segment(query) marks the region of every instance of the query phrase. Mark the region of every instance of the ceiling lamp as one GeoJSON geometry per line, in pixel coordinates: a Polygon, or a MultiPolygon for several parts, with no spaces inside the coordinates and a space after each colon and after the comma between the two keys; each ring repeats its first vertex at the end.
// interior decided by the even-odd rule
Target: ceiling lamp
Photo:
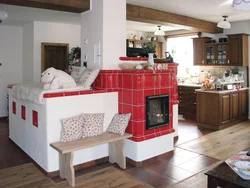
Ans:
{"type": "Polygon", "coordinates": [[[3,20],[7,19],[8,15],[7,12],[3,11],[0,11],[0,24],[3,20]]]}
{"type": "Polygon", "coordinates": [[[233,0],[233,7],[238,10],[250,10],[250,0],[233,0]]]}
{"type": "Polygon", "coordinates": [[[226,19],[228,16],[221,16],[225,19],[223,21],[218,22],[217,27],[225,29],[230,29],[231,27],[231,25],[226,19]]]}
{"type": "Polygon", "coordinates": [[[159,36],[164,36],[165,34],[165,33],[162,29],[161,31],[161,26],[156,26],[160,28],[154,32],[154,35],[159,36]]]}

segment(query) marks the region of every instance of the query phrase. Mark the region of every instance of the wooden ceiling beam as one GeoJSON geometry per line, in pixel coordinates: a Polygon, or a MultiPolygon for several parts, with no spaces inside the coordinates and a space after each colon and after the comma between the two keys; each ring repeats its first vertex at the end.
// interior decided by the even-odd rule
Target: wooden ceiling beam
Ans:
{"type": "Polygon", "coordinates": [[[81,13],[86,11],[90,9],[90,0],[0,0],[0,3],[5,4],[23,6],[27,7],[40,8],[54,10],[72,12],[77,13],[81,13]]]}
{"type": "Polygon", "coordinates": [[[171,24],[175,26],[183,28],[183,25],[188,30],[196,31],[199,32],[218,33],[222,33],[223,31],[222,29],[217,27],[216,23],[214,23],[198,19],[185,16],[167,12],[135,5],[129,4],[127,4],[127,20],[134,21],[138,21],[146,23],[165,25],[167,25],[171,24]]]}

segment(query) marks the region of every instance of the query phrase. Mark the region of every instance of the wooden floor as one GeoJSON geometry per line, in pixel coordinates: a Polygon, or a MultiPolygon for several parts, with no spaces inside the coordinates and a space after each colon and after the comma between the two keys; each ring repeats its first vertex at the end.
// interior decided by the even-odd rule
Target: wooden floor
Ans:
{"type": "MultiPolygon", "coordinates": [[[[182,188],[207,188],[207,176],[203,173],[221,163],[226,159],[244,149],[250,148],[250,121],[244,122],[219,131],[211,132],[213,133],[198,129],[194,124],[192,130],[186,120],[187,124],[183,123],[179,136],[183,137],[175,144],[175,151],[170,155],[163,158],[159,161],[145,165],[141,167],[134,167],[128,165],[125,171],[118,170],[113,167],[107,169],[105,165],[100,171],[100,166],[94,167],[98,169],[91,172],[80,176],[76,178],[76,187],[102,187],[106,188],[113,187],[149,187],[149,184],[154,187],[161,188],[165,187],[182,188]]],[[[9,142],[6,135],[8,132],[6,124],[1,124],[6,126],[0,134],[0,170],[0,187],[9,188],[15,187],[28,188],[38,187],[57,188],[64,188],[69,187],[66,181],[55,181],[43,175],[36,167],[31,164],[27,164],[20,166],[19,163],[24,155],[21,151],[16,150],[16,146],[9,142]],[[13,165],[19,165],[15,167],[9,168],[13,165]],[[20,161],[14,164],[13,161],[20,161]]]]}
{"type": "MultiPolygon", "coordinates": [[[[66,181],[56,184],[49,178],[44,175],[31,163],[26,164],[6,169],[0,170],[0,187],[7,188],[49,188],[66,188],[70,187],[66,181]]],[[[114,167],[109,167],[86,175],[77,177],[76,180],[76,188],[80,187],[93,188],[99,188],[97,187],[106,188],[149,188],[152,187],[119,170],[114,167]]]]}
{"type": "Polygon", "coordinates": [[[243,150],[250,148],[250,121],[246,121],[225,129],[211,133],[207,135],[186,143],[180,145],[176,148],[181,148],[218,159],[220,160],[219,162],[210,166],[201,172],[183,181],[179,182],[173,186],[170,187],[175,188],[207,188],[207,176],[203,174],[209,170],[220,164],[231,156],[243,150]]]}

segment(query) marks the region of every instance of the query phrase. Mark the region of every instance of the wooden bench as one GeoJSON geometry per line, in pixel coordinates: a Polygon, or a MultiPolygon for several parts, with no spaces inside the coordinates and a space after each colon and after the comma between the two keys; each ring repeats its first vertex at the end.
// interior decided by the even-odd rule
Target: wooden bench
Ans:
{"type": "Polygon", "coordinates": [[[69,184],[73,187],[75,186],[75,174],[73,164],[73,159],[74,153],[75,151],[103,144],[109,143],[109,162],[113,163],[117,163],[121,168],[125,169],[126,167],[126,158],[124,154],[124,148],[125,142],[127,138],[132,137],[132,135],[127,133],[121,136],[120,135],[106,132],[101,135],[93,137],[85,138],[70,142],[58,142],[50,144],[50,146],[57,150],[60,154],[59,156],[60,166],[60,177],[62,178],[66,178],[69,184]]]}

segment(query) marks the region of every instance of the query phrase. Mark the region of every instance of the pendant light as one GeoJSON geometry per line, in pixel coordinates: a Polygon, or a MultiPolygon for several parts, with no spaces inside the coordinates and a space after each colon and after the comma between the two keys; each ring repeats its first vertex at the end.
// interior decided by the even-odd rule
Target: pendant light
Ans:
{"type": "Polygon", "coordinates": [[[159,27],[158,30],[157,29],[154,33],[154,35],[159,36],[164,36],[165,34],[165,33],[162,29],[161,31],[161,26],[156,26],[159,27]]]}
{"type": "Polygon", "coordinates": [[[233,0],[233,7],[238,10],[250,10],[250,0],[233,0]]]}
{"type": "Polygon", "coordinates": [[[222,21],[218,22],[217,27],[225,29],[230,29],[231,28],[231,24],[226,20],[228,16],[224,15],[226,16],[221,16],[225,19],[222,21]]]}

